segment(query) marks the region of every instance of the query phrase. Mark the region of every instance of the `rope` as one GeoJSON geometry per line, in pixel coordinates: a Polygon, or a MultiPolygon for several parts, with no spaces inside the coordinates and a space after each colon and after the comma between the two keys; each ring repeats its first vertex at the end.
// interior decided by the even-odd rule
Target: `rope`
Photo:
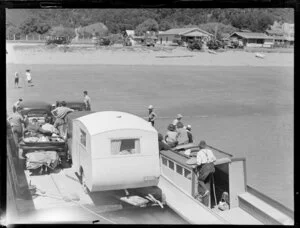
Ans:
{"type": "MultiPolygon", "coordinates": [[[[84,206],[80,203],[73,200],[74,199],[69,198],[70,201],[78,205],[92,214],[93,214],[98,217],[107,221],[113,224],[117,224],[117,223],[100,215],[91,210],[84,206]]],[[[52,176],[52,174],[50,174],[50,176],[57,189],[59,193],[62,197],[63,198],[64,198],[57,185],[54,180],[52,176]]],[[[63,171],[63,174],[67,177],[65,173],[63,171]]]]}
{"type": "Polygon", "coordinates": [[[215,205],[217,205],[217,201],[216,196],[215,187],[214,176],[212,173],[212,180],[214,195],[215,205]]]}
{"type": "Polygon", "coordinates": [[[71,199],[70,199],[72,202],[78,205],[92,214],[93,214],[98,217],[103,219],[113,224],[117,224],[117,223],[100,215],[91,210],[84,206],[82,204],[75,201],[71,199]]]}
{"type": "MultiPolygon", "coordinates": [[[[189,116],[184,116],[184,118],[206,118],[210,116],[207,115],[193,115],[189,116]]],[[[174,116],[157,116],[156,119],[171,119],[171,120],[175,118],[174,116]]],[[[143,117],[141,118],[148,119],[148,115],[147,117],[143,117]]],[[[216,115],[211,115],[214,116],[216,115]]]]}

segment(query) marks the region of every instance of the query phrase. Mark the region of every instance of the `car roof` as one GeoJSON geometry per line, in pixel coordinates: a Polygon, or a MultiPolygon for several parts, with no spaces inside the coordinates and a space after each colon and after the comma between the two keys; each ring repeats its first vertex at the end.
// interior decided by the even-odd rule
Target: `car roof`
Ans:
{"type": "Polygon", "coordinates": [[[65,101],[68,107],[68,105],[84,105],[86,104],[82,101],[65,101]]]}
{"type": "Polygon", "coordinates": [[[21,104],[22,107],[28,109],[26,108],[35,109],[47,109],[51,107],[51,104],[47,102],[41,101],[23,101],[21,104]]]}

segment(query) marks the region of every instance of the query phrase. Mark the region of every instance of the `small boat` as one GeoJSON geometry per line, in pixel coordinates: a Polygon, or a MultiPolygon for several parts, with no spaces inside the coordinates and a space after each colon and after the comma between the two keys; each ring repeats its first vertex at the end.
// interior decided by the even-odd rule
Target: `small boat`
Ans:
{"type": "Polygon", "coordinates": [[[264,55],[260,53],[255,53],[255,57],[264,59],[265,55],[264,55]]]}
{"type": "Polygon", "coordinates": [[[173,150],[160,151],[161,176],[158,187],[162,190],[167,205],[187,221],[193,224],[264,224],[290,225],[294,223],[294,216],[293,212],[281,204],[266,196],[260,192],[247,185],[246,164],[246,159],[242,157],[237,158],[230,154],[210,146],[208,146],[213,152],[217,159],[214,163],[215,167],[215,173],[207,178],[206,185],[209,190],[209,194],[201,199],[195,198],[198,193],[203,194],[198,186],[196,174],[194,170],[196,163],[196,155],[199,150],[198,146],[193,144],[188,144],[183,146],[177,147],[173,150]],[[188,154],[185,150],[189,150],[188,154]]]}
{"type": "Polygon", "coordinates": [[[213,54],[217,54],[215,51],[208,49],[208,53],[213,54]]]}

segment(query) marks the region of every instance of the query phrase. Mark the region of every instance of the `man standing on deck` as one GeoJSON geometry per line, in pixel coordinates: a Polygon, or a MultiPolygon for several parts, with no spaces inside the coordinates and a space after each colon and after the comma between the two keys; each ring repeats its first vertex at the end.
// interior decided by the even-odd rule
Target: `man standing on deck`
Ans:
{"type": "Polygon", "coordinates": [[[91,111],[91,100],[89,96],[88,97],[88,92],[86,91],[83,92],[84,96],[84,100],[86,111],[91,111]]]}
{"type": "Polygon", "coordinates": [[[189,142],[189,143],[193,143],[193,137],[191,132],[192,128],[191,130],[191,125],[187,125],[186,129],[187,131],[189,142]]]}
{"type": "Polygon", "coordinates": [[[22,138],[23,134],[23,126],[22,124],[26,125],[27,119],[27,117],[23,118],[23,117],[21,114],[21,107],[17,107],[16,112],[14,112],[9,118],[8,116],[8,120],[11,126],[13,134],[14,140],[17,146],[18,146],[20,138],[22,138]]]}
{"type": "Polygon", "coordinates": [[[200,148],[199,152],[197,154],[197,164],[196,171],[198,179],[198,182],[204,193],[203,195],[197,194],[194,198],[200,199],[204,197],[209,195],[209,191],[204,183],[210,174],[212,174],[215,172],[214,161],[216,161],[216,158],[213,153],[207,146],[205,141],[201,141],[199,144],[199,148],[200,148]]]}
{"type": "Polygon", "coordinates": [[[150,122],[154,128],[154,122],[157,116],[154,112],[153,110],[154,110],[153,106],[151,105],[150,104],[148,108],[149,112],[148,117],[148,122],[150,122]]]}
{"type": "Polygon", "coordinates": [[[67,107],[66,108],[66,103],[67,102],[63,101],[61,102],[61,106],[56,108],[53,110],[51,112],[56,119],[53,126],[59,130],[61,136],[63,137],[64,135],[63,126],[65,123],[65,118],[69,113],[74,111],[74,110],[67,107]]]}
{"type": "Polygon", "coordinates": [[[179,122],[181,122],[181,119],[184,117],[180,114],[177,114],[176,120],[175,118],[172,123],[175,127],[176,127],[179,122]]]}

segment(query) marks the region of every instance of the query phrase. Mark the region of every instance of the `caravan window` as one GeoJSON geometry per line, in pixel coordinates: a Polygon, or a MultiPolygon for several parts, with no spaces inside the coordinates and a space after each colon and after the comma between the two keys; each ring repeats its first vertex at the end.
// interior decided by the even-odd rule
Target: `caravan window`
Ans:
{"type": "Polygon", "coordinates": [[[176,172],[182,175],[183,173],[183,167],[179,166],[181,165],[176,164],[176,172]]]}
{"type": "Polygon", "coordinates": [[[166,167],[167,165],[167,159],[163,157],[162,158],[162,162],[166,167]]]}
{"type": "Polygon", "coordinates": [[[190,171],[186,169],[184,169],[184,175],[186,178],[191,180],[191,171],[190,171]]]}
{"type": "Polygon", "coordinates": [[[169,168],[173,170],[174,170],[174,162],[173,162],[169,160],[168,159],[169,164],[169,168]]]}
{"type": "Polygon", "coordinates": [[[118,140],[112,140],[111,143],[111,154],[114,155],[122,155],[135,154],[139,154],[140,152],[140,140],[138,139],[120,139],[118,140]]]}
{"type": "Polygon", "coordinates": [[[84,146],[86,146],[86,133],[84,131],[80,129],[80,143],[84,146]]]}

